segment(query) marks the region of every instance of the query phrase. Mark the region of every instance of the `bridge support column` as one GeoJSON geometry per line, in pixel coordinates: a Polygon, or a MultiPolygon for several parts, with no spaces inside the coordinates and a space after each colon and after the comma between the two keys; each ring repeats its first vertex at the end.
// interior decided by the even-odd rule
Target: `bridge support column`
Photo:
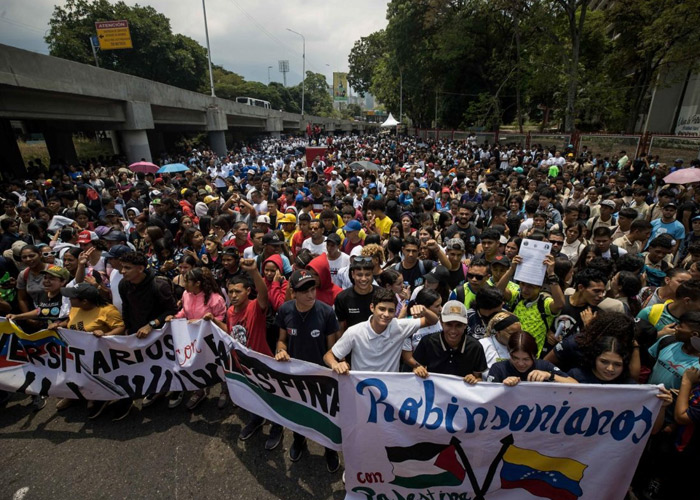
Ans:
{"type": "Polygon", "coordinates": [[[27,171],[13,130],[9,119],[2,118],[0,121],[0,151],[2,151],[3,161],[9,171],[4,175],[5,179],[15,176],[22,177],[26,175],[27,171]]]}
{"type": "Polygon", "coordinates": [[[162,154],[166,152],[166,148],[165,144],[164,135],[162,132],[158,132],[154,130],[148,130],[147,133],[152,158],[160,158],[162,154]]]}
{"type": "Polygon", "coordinates": [[[228,129],[228,124],[226,114],[216,106],[208,107],[206,114],[206,129],[208,133],[208,142],[213,151],[220,157],[225,157],[228,151],[227,149],[225,133],[228,129]]]}
{"type": "Polygon", "coordinates": [[[122,145],[122,149],[127,158],[130,163],[141,161],[143,159],[146,161],[152,161],[147,132],[144,130],[122,130],[120,133],[122,145]]]}
{"type": "Polygon", "coordinates": [[[225,135],[225,131],[221,130],[216,131],[208,131],[208,141],[210,146],[215,153],[220,157],[225,157],[228,151],[227,148],[225,135]]]}
{"type": "Polygon", "coordinates": [[[47,148],[50,157],[51,163],[60,163],[60,160],[65,161],[66,164],[76,163],[78,159],[72,137],[72,133],[53,129],[45,129],[43,133],[47,148]]]}

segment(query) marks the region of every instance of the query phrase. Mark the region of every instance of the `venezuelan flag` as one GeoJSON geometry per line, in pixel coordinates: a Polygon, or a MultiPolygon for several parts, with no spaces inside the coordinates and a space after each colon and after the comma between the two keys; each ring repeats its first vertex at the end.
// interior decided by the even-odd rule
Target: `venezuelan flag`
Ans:
{"type": "Polygon", "coordinates": [[[13,323],[0,317],[0,368],[15,366],[22,363],[7,360],[10,346],[10,336],[17,336],[19,346],[23,349],[32,349],[36,350],[43,355],[45,352],[45,345],[51,342],[61,345],[65,345],[65,343],[55,330],[43,330],[29,335],[13,323]]]}
{"type": "Polygon", "coordinates": [[[502,489],[509,489],[521,488],[538,497],[554,500],[575,500],[583,494],[580,484],[586,465],[573,459],[547,456],[533,450],[521,448],[511,445],[506,451],[503,457],[503,465],[500,473],[502,489]]]}

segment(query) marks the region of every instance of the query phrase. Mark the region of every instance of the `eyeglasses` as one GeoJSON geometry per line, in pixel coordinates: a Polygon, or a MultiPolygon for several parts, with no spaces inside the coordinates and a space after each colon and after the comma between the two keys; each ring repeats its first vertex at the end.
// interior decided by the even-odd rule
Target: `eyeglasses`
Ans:
{"type": "Polygon", "coordinates": [[[45,257],[51,257],[56,255],[56,252],[52,252],[54,251],[50,252],[42,252],[42,256],[45,257]]]}
{"type": "Polygon", "coordinates": [[[359,263],[372,262],[372,257],[370,256],[353,256],[353,262],[355,263],[359,263]]]}
{"type": "Polygon", "coordinates": [[[487,276],[485,275],[477,274],[473,273],[467,273],[467,278],[470,279],[474,279],[478,281],[484,280],[483,279],[487,276]]]}
{"type": "Polygon", "coordinates": [[[555,245],[563,245],[563,241],[551,241],[550,239],[550,243],[554,246],[555,245]]]}

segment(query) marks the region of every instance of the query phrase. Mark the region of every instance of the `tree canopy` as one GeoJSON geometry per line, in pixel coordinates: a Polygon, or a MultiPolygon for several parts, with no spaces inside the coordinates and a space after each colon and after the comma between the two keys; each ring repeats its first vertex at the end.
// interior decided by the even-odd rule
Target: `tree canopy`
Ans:
{"type": "Polygon", "coordinates": [[[105,0],[68,0],[62,5],[56,5],[49,23],[50,27],[45,39],[48,44],[51,55],[93,65],[94,60],[89,38],[95,35],[95,22],[125,19],[129,21],[130,32],[134,48],[99,52],[98,58],[102,67],[191,90],[198,90],[207,81],[207,51],[195,40],[172,32],[169,19],[149,6],[128,6],[122,1],[112,4],[105,0]]]}
{"type": "Polygon", "coordinates": [[[360,94],[369,91],[395,113],[399,111],[400,91],[403,87],[403,113],[419,126],[437,125],[444,128],[497,128],[503,124],[533,122],[546,129],[555,120],[566,130],[581,129],[633,130],[659,73],[673,74],[672,68],[680,68],[683,77],[698,60],[695,49],[700,35],[700,0],[620,0],[601,10],[590,10],[591,0],[392,0],[387,4],[387,28],[357,40],[349,56],[349,82],[360,94]]]}
{"type": "MultiPolygon", "coordinates": [[[[99,51],[98,58],[101,67],[130,74],[190,90],[210,93],[206,49],[193,39],[172,32],[169,19],[149,6],[129,6],[121,1],[112,4],[107,0],[66,0],[64,4],[55,6],[50,22],[50,28],[45,38],[51,55],[88,64],[95,64],[89,38],[95,35],[95,22],[128,19],[133,49],[99,51]]],[[[287,88],[276,82],[266,84],[246,80],[236,73],[214,64],[213,75],[216,96],[228,99],[245,96],[269,101],[272,108],[299,113],[301,109],[302,84],[287,88]]],[[[325,78],[322,74],[307,72],[305,79],[305,112],[314,115],[329,116],[333,114],[332,101],[325,78]]]]}

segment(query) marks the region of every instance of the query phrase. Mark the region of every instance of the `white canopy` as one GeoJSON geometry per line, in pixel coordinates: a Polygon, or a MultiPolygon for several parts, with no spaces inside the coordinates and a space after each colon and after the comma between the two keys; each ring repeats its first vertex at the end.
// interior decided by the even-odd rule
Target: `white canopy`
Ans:
{"type": "Polygon", "coordinates": [[[398,125],[400,123],[392,116],[391,112],[387,119],[384,123],[381,124],[381,127],[393,127],[398,125]]]}

